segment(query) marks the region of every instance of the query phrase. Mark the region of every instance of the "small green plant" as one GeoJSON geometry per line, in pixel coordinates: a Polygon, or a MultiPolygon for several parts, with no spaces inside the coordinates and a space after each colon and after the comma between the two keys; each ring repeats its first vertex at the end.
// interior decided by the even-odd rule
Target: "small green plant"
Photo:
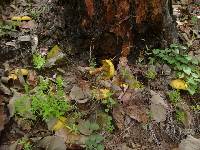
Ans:
{"type": "Polygon", "coordinates": [[[170,101],[173,105],[176,105],[179,101],[180,103],[181,99],[180,92],[178,90],[174,90],[172,91],[171,91],[167,93],[170,101]]]}
{"type": "Polygon", "coordinates": [[[58,76],[56,79],[56,85],[54,85],[47,79],[42,78],[44,77],[40,77],[40,81],[38,86],[35,89],[33,94],[28,91],[25,92],[27,93],[15,102],[15,113],[25,118],[33,119],[37,116],[43,117],[41,118],[46,121],[50,119],[55,117],[58,118],[65,114],[71,107],[65,97],[62,85],[63,83],[62,78],[58,76]],[[51,91],[51,85],[56,87],[55,91],[51,91]]]}
{"type": "Polygon", "coordinates": [[[192,16],[191,21],[193,25],[197,24],[198,20],[197,16],[192,16]]]}
{"type": "Polygon", "coordinates": [[[19,144],[23,146],[23,150],[32,150],[32,146],[28,140],[29,139],[24,138],[20,139],[20,140],[18,144],[19,144]]]}
{"type": "Polygon", "coordinates": [[[70,108],[70,106],[68,102],[66,101],[63,89],[62,88],[62,80],[59,76],[56,80],[57,85],[56,86],[57,90],[54,92],[50,91],[50,84],[48,79],[44,80],[43,78],[40,79],[40,83],[36,92],[31,98],[32,98],[32,106],[31,106],[33,113],[38,115],[36,116],[43,116],[41,117],[45,120],[48,120],[54,117],[58,118],[66,113],[70,108]]]}
{"type": "Polygon", "coordinates": [[[46,63],[45,57],[44,57],[40,54],[33,54],[33,63],[35,67],[35,68],[40,69],[44,67],[45,61],[46,63]]]}
{"type": "Polygon", "coordinates": [[[176,119],[179,123],[183,123],[184,122],[186,118],[186,114],[183,110],[177,109],[176,108],[176,112],[175,116],[176,114],[176,119]]]}
{"type": "Polygon", "coordinates": [[[142,82],[141,84],[134,76],[131,71],[127,69],[127,68],[123,66],[122,68],[121,66],[120,73],[121,75],[124,80],[127,81],[128,84],[130,88],[135,89],[135,88],[138,89],[143,88],[142,82]]]}
{"type": "Polygon", "coordinates": [[[0,38],[2,36],[11,34],[13,32],[17,31],[16,28],[16,27],[20,25],[20,22],[15,21],[3,22],[0,21],[0,38]]]}
{"type": "Polygon", "coordinates": [[[190,94],[194,94],[197,90],[200,83],[200,73],[199,66],[199,61],[198,59],[188,55],[187,52],[187,48],[183,46],[175,44],[170,45],[170,47],[163,50],[159,49],[154,49],[152,53],[163,61],[170,65],[176,72],[177,77],[185,80],[188,86],[188,88],[187,89],[190,94]]]}
{"type": "Polygon", "coordinates": [[[105,130],[111,133],[112,133],[115,128],[112,122],[113,121],[111,116],[108,115],[106,119],[106,121],[105,130]]]}
{"type": "Polygon", "coordinates": [[[146,77],[153,80],[153,78],[154,80],[157,74],[155,70],[156,69],[149,68],[151,69],[148,69],[145,75],[146,77]]]}
{"type": "Polygon", "coordinates": [[[199,112],[200,110],[200,105],[199,104],[191,106],[192,110],[193,110],[197,112],[199,112]]]}
{"type": "Polygon", "coordinates": [[[85,143],[86,147],[86,150],[104,150],[104,145],[102,143],[104,139],[105,138],[100,135],[94,134],[96,135],[90,135],[86,141],[85,143]]]}
{"type": "Polygon", "coordinates": [[[105,112],[109,112],[109,110],[113,108],[113,107],[116,103],[116,102],[112,97],[113,93],[111,92],[106,93],[107,97],[106,95],[107,99],[106,97],[105,99],[101,100],[102,104],[104,104],[106,107],[105,112]]]}
{"type": "Polygon", "coordinates": [[[107,113],[103,112],[98,112],[97,115],[97,122],[100,126],[100,128],[111,133],[112,133],[115,128],[114,126],[112,117],[107,113]]]}
{"type": "Polygon", "coordinates": [[[97,66],[96,59],[95,58],[91,58],[89,61],[89,66],[95,68],[97,66]]]}

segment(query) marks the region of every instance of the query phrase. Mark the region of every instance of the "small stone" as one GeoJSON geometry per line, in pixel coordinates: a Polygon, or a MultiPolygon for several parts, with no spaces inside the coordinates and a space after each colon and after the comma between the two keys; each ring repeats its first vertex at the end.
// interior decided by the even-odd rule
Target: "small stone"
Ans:
{"type": "Polygon", "coordinates": [[[180,144],[179,145],[179,150],[200,150],[200,139],[197,139],[190,135],[188,135],[186,139],[182,140],[180,144]]]}
{"type": "Polygon", "coordinates": [[[4,85],[5,84],[0,83],[0,91],[4,93],[3,94],[11,96],[9,95],[13,95],[12,94],[11,90],[4,85]]]}
{"type": "Polygon", "coordinates": [[[23,42],[30,42],[31,41],[31,37],[28,35],[24,35],[26,36],[20,36],[18,37],[18,41],[23,42]]]}
{"type": "Polygon", "coordinates": [[[167,112],[164,106],[159,104],[151,104],[150,108],[152,115],[153,120],[155,120],[157,122],[162,122],[166,120],[166,114],[167,112]]]}
{"type": "Polygon", "coordinates": [[[164,75],[170,75],[171,73],[171,69],[168,65],[164,64],[163,67],[163,71],[164,75]]]}
{"type": "Polygon", "coordinates": [[[71,99],[74,100],[80,100],[85,98],[85,96],[83,90],[79,87],[75,85],[71,90],[70,95],[71,99]]]}
{"type": "Polygon", "coordinates": [[[168,107],[164,100],[161,96],[161,95],[153,91],[151,91],[151,96],[152,96],[150,100],[151,100],[150,112],[151,110],[153,120],[155,120],[157,122],[162,122],[166,120],[167,109],[168,107]]]}

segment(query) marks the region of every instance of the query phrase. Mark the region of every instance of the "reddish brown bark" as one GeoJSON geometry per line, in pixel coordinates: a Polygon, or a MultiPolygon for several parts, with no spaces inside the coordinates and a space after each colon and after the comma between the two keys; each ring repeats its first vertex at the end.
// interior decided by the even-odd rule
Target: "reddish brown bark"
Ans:
{"type": "MultiPolygon", "coordinates": [[[[75,30],[79,32],[83,35],[86,34],[89,40],[93,38],[95,42],[95,53],[106,53],[104,55],[108,55],[115,56],[117,52],[116,51],[116,47],[120,47],[121,53],[122,55],[127,56],[134,48],[138,44],[137,41],[143,39],[147,42],[154,43],[154,40],[160,39],[160,46],[164,39],[168,43],[172,42],[173,39],[171,35],[172,30],[170,28],[172,25],[172,21],[170,13],[171,6],[167,4],[169,0],[73,0],[73,2],[67,2],[66,12],[68,8],[74,8],[70,10],[76,12],[71,16],[73,21],[67,20],[65,21],[73,23],[67,28],[77,28],[75,30]],[[74,20],[77,20],[75,27],[73,24],[74,20]],[[98,42],[103,42],[105,43],[98,44],[98,42]],[[116,41],[117,38],[120,41],[116,41]],[[115,45],[108,44],[110,43],[115,45]]],[[[71,12],[65,14],[69,17],[71,12]]],[[[157,44],[152,44],[155,46],[157,44]]]]}

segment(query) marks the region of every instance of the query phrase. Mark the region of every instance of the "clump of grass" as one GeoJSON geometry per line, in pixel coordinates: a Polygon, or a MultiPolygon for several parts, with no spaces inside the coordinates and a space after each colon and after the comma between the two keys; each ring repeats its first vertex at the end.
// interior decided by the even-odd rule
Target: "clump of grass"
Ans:
{"type": "Polygon", "coordinates": [[[181,99],[180,92],[178,90],[175,90],[171,91],[167,93],[169,98],[169,101],[174,105],[176,105],[179,101],[180,103],[181,99]]]}
{"type": "Polygon", "coordinates": [[[178,109],[177,108],[175,113],[177,114],[175,114],[176,118],[176,120],[180,123],[184,123],[184,122],[186,119],[186,113],[182,110],[178,109]]]}

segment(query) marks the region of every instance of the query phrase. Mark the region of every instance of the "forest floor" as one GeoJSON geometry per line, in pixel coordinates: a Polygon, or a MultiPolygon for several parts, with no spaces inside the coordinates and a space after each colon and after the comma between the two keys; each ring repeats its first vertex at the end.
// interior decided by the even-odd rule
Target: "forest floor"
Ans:
{"type": "Polygon", "coordinates": [[[180,43],[172,45],[164,50],[160,49],[149,50],[147,54],[141,54],[135,64],[129,62],[125,57],[121,57],[116,65],[113,65],[112,60],[104,60],[102,66],[96,63],[93,55],[90,50],[85,50],[81,52],[73,49],[65,35],[64,18],[64,6],[56,0],[34,0],[30,1],[22,0],[17,0],[7,4],[2,8],[0,24],[0,97],[0,150],[30,150],[34,149],[61,150],[69,149],[74,150],[84,149],[93,150],[101,150],[105,149],[118,150],[200,150],[200,73],[199,69],[200,59],[200,3],[184,4],[185,1],[174,3],[173,5],[177,26],[180,43]]]}

